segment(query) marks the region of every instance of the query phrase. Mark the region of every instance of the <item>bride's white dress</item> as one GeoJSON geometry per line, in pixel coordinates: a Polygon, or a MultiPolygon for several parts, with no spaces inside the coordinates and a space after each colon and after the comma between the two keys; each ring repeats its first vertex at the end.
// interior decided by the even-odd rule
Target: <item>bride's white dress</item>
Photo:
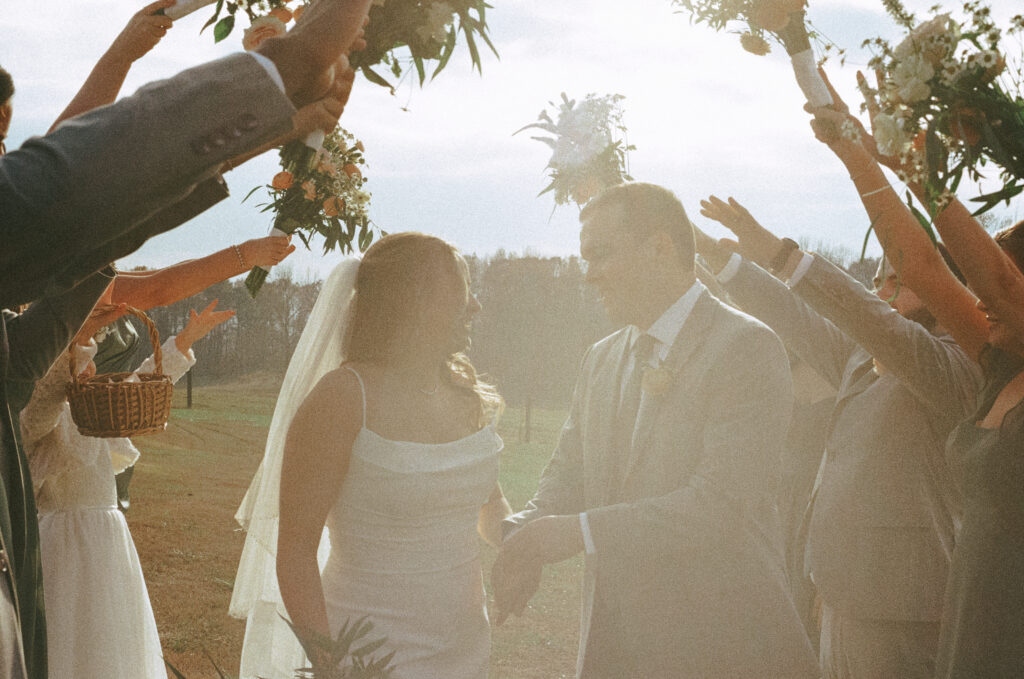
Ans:
{"type": "MultiPolygon", "coordinates": [[[[331,548],[321,575],[332,633],[336,635],[344,621],[366,617],[374,626],[367,640],[388,637],[377,656],[395,651],[392,679],[487,679],[490,643],[476,527],[479,512],[497,483],[502,442],[491,424],[464,438],[449,443],[429,444],[385,439],[365,427],[365,390],[363,425],[352,447],[350,465],[339,496],[326,520],[331,548]]],[[[279,607],[265,603],[249,615],[241,667],[242,678],[292,679],[295,668],[305,666],[305,658],[289,631],[275,623],[279,607]]]]}

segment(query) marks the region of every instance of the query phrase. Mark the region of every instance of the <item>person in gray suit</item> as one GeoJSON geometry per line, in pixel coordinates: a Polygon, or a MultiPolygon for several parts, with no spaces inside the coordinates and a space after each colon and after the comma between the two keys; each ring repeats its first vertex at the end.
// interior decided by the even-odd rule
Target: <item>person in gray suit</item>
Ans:
{"type": "Polygon", "coordinates": [[[805,565],[822,601],[820,657],[827,679],[932,678],[944,597],[961,497],[943,455],[945,440],[955,424],[972,411],[983,378],[980,368],[935,319],[913,291],[898,282],[897,272],[882,263],[874,294],[823,257],[802,253],[793,241],[779,239],[765,229],[736,200],[723,201],[713,196],[702,202],[702,214],[723,224],[738,236],[738,254],[731,255],[709,238],[698,233],[698,250],[712,263],[729,295],[743,308],[771,326],[786,344],[839,390],[809,513],[805,565]],[[761,268],[775,268],[779,279],[761,268]]]}
{"type": "Polygon", "coordinates": [[[780,452],[790,417],[792,394],[787,357],[779,339],[760,322],[721,303],[695,279],[694,237],[683,206],[669,190],[649,184],[623,184],[604,191],[582,211],[581,254],[587,263],[587,282],[597,287],[610,318],[627,326],[593,345],[583,359],[570,413],[528,508],[507,520],[507,534],[491,573],[499,625],[509,613],[521,614],[540,582],[543,565],[586,552],[578,676],[587,679],[686,677],[744,679],[818,677],[817,663],[787,589],[773,498],[778,481],[780,452]]]}
{"type": "MultiPolygon", "coordinates": [[[[147,239],[181,224],[228,195],[218,172],[226,161],[264,148],[290,131],[295,108],[334,94],[348,98],[334,74],[347,68],[346,52],[363,47],[359,35],[371,0],[322,0],[308,10],[289,35],[264,42],[256,56],[241,53],[187,70],[172,78],[142,87],[135,95],[68,120],[46,136],[29,139],[20,149],[0,155],[0,303],[0,454],[0,628],[0,673],[46,679],[46,656],[37,532],[31,482],[17,438],[16,412],[27,402],[34,380],[45,373],[79,328],[101,292],[94,283],[101,268],[139,248],[147,239]],[[29,318],[54,318],[47,324],[20,322],[8,308],[43,298],[41,312],[29,318]],[[50,300],[75,300],[73,307],[61,306],[58,313],[50,300]],[[15,334],[9,331],[15,326],[26,329],[15,334]]],[[[11,111],[9,93],[0,102],[0,125],[5,138],[11,111]]]]}
{"type": "Polygon", "coordinates": [[[263,42],[256,52],[229,56],[185,71],[169,79],[148,84],[130,97],[72,118],[45,136],[34,138],[0,158],[0,288],[0,306],[9,307],[38,298],[42,292],[65,289],[141,246],[147,239],[180,224],[227,196],[217,171],[228,161],[263,147],[290,131],[296,107],[321,99],[333,86],[335,69],[347,67],[346,52],[363,46],[356,42],[371,0],[324,0],[311,7],[288,35],[263,42]]]}

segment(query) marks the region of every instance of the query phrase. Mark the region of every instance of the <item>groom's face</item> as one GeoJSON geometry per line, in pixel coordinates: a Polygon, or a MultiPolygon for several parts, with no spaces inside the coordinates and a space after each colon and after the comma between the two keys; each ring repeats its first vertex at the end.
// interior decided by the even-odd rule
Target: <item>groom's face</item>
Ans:
{"type": "Polygon", "coordinates": [[[646,240],[640,242],[630,233],[624,231],[617,210],[611,209],[593,214],[583,221],[580,236],[580,254],[587,264],[586,282],[596,288],[610,320],[616,324],[638,323],[637,308],[646,298],[649,287],[647,279],[650,269],[645,247],[646,240]]]}

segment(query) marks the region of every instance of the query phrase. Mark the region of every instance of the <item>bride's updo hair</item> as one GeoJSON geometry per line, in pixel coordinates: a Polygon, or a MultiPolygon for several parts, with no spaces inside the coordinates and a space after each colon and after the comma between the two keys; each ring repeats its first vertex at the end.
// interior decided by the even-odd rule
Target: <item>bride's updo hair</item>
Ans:
{"type": "MultiPolygon", "coordinates": [[[[392,356],[415,345],[422,320],[433,315],[442,314],[454,317],[462,309],[440,308],[449,302],[443,291],[463,286],[460,258],[457,248],[440,238],[416,232],[405,232],[387,235],[375,243],[364,253],[357,275],[348,335],[345,339],[344,353],[346,360],[387,365],[392,356]]],[[[493,386],[481,380],[465,353],[461,351],[442,358],[453,385],[476,394],[481,426],[497,415],[503,407],[503,401],[493,386]]]]}

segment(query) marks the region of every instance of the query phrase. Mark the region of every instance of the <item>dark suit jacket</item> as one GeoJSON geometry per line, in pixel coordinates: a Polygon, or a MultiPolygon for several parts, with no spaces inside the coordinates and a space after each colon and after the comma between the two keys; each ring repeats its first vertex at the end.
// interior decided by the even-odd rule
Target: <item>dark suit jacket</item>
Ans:
{"type": "Polygon", "coordinates": [[[32,679],[47,679],[45,618],[37,517],[29,468],[20,445],[18,414],[29,401],[35,381],[43,377],[59,354],[64,351],[112,279],[113,271],[94,275],[62,296],[40,300],[20,315],[0,309],[0,482],[0,547],[7,555],[10,566],[7,572],[0,575],[8,579],[13,593],[21,627],[28,675],[32,679]]]}
{"type": "Polygon", "coordinates": [[[643,677],[744,678],[783,677],[794,679],[818,677],[817,663],[788,592],[773,501],[778,479],[780,452],[790,415],[792,392],[787,358],[779,340],[762,324],[722,304],[704,290],[666,357],[665,366],[673,375],[669,388],[659,395],[644,393],[628,450],[617,449],[614,442],[624,440],[614,425],[633,328],[623,329],[592,346],[583,362],[570,415],[528,510],[512,518],[518,524],[546,515],[587,511],[597,555],[587,557],[579,668],[582,676],[611,676],[585,663],[592,634],[608,635],[631,656],[643,677]],[[615,623],[600,619],[613,612],[615,623]]]}
{"type": "Polygon", "coordinates": [[[47,136],[30,139],[0,160],[0,306],[7,307],[37,299],[45,292],[55,295],[107,264],[139,247],[145,240],[188,219],[227,194],[213,176],[224,161],[261,146],[291,129],[294,108],[261,66],[249,55],[237,54],[190,69],[166,80],[150,83],[131,96],[68,120],[47,136]]]}
{"type": "Polygon", "coordinates": [[[942,453],[949,430],[970,411],[981,380],[981,370],[949,336],[935,336],[916,322],[907,319],[824,258],[818,257],[793,290],[748,261],[725,286],[736,303],[770,325],[790,348],[839,390],[829,425],[825,456],[816,486],[808,531],[806,566],[823,599],[844,616],[851,618],[935,622],[941,620],[944,592],[960,499],[942,453]],[[873,357],[887,369],[881,376],[873,370],[873,357]]]}

